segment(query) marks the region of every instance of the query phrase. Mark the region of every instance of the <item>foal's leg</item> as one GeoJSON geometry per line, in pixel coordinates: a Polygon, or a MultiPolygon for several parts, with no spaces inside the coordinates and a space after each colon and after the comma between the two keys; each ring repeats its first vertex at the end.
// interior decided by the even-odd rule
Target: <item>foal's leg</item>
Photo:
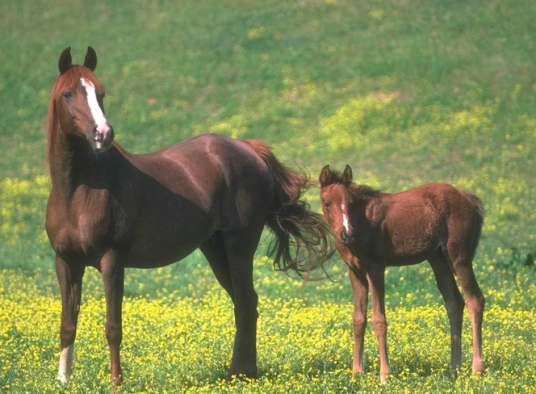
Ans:
{"type": "Polygon", "coordinates": [[[464,302],[456,283],[451,269],[448,262],[442,252],[438,251],[429,261],[434,272],[438,288],[443,296],[450,324],[451,336],[451,366],[454,371],[461,366],[462,355],[461,350],[461,340],[464,302]]]}
{"type": "Polygon", "coordinates": [[[482,352],[482,326],[485,303],[485,299],[477,283],[472,266],[472,259],[458,259],[454,264],[454,269],[464,293],[472,325],[473,343],[473,356],[472,369],[473,373],[482,373],[485,369],[482,352]]]}
{"type": "Polygon", "coordinates": [[[221,286],[227,291],[232,300],[234,300],[234,293],[231,275],[229,268],[229,263],[227,258],[227,254],[221,233],[217,230],[207,242],[200,246],[200,249],[208,261],[212,269],[212,270],[221,286]]]}
{"type": "Polygon", "coordinates": [[[229,377],[242,374],[252,378],[257,376],[256,355],[256,342],[257,304],[258,298],[253,285],[253,257],[262,232],[262,227],[251,227],[237,231],[227,231],[222,234],[227,253],[234,297],[234,307],[236,330],[232,361],[229,372],[229,377]]]}
{"type": "Polygon", "coordinates": [[[353,376],[354,375],[365,372],[364,343],[365,330],[367,322],[368,285],[367,279],[365,273],[361,270],[357,268],[351,268],[349,271],[349,275],[352,286],[353,294],[354,312],[353,316],[354,342],[353,376]]]}
{"type": "Polygon", "coordinates": [[[120,346],[122,339],[122,302],[124,287],[124,268],[117,263],[113,252],[108,252],[101,261],[101,272],[103,278],[106,302],[106,317],[105,332],[110,351],[111,361],[111,382],[117,386],[121,385],[122,381],[120,361],[120,346]]]}
{"type": "Polygon", "coordinates": [[[479,226],[474,219],[470,220],[466,217],[467,210],[459,209],[460,216],[450,221],[448,232],[449,236],[445,253],[450,259],[454,271],[461,285],[466,301],[472,325],[473,343],[473,358],[472,367],[473,373],[479,373],[483,372],[485,368],[482,355],[482,325],[485,303],[485,299],[478,285],[473,271],[472,262],[478,241],[477,237],[479,232],[475,226],[479,226]]]}
{"type": "Polygon", "coordinates": [[[382,383],[386,383],[388,377],[391,373],[391,370],[388,358],[387,343],[387,325],[385,311],[385,301],[384,303],[385,292],[384,283],[385,267],[378,267],[372,269],[367,272],[367,277],[371,293],[373,310],[372,321],[373,329],[378,339],[379,344],[380,364],[380,378],[382,383]]]}
{"type": "Polygon", "coordinates": [[[62,382],[66,382],[69,378],[71,374],[74,357],[74,343],[76,335],[77,324],[77,320],[80,309],[82,283],[85,267],[80,265],[70,265],[57,255],[56,258],[56,269],[62,300],[62,306],[60,336],[61,352],[57,379],[62,382]]]}

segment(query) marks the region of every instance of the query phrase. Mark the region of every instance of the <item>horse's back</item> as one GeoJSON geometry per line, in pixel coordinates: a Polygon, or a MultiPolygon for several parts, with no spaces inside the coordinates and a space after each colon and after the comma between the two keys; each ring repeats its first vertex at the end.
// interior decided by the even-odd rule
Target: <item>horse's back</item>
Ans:
{"type": "Polygon", "coordinates": [[[407,255],[407,261],[417,262],[426,256],[432,254],[439,247],[444,246],[453,238],[458,238],[462,243],[466,239],[473,239],[476,231],[480,231],[482,217],[479,213],[482,207],[475,204],[480,200],[476,197],[449,184],[443,183],[431,183],[399,193],[390,194],[386,193],[381,197],[382,210],[377,210],[383,213],[382,222],[382,232],[389,235],[391,248],[385,248],[390,251],[399,258],[407,255]],[[410,256],[421,256],[414,259],[410,256]]]}
{"type": "MultiPolygon", "coordinates": [[[[135,217],[144,216],[138,221],[151,224],[148,229],[139,227],[134,230],[140,233],[136,238],[153,239],[148,233],[153,224],[161,228],[160,240],[153,241],[171,243],[176,239],[190,239],[191,248],[196,247],[218,230],[236,230],[247,226],[254,221],[264,221],[271,205],[273,194],[273,177],[268,167],[246,142],[215,134],[208,134],[191,139],[159,152],[141,155],[133,155],[130,159],[134,169],[130,179],[137,184],[136,191],[138,196],[135,217]]],[[[173,249],[168,247],[162,249],[173,249]]]]}
{"type": "Polygon", "coordinates": [[[194,201],[199,197],[199,191],[212,200],[218,197],[222,192],[221,187],[237,192],[243,189],[253,189],[264,183],[271,184],[273,180],[268,167],[249,145],[244,141],[216,134],[207,134],[195,137],[158,152],[133,156],[132,162],[138,169],[160,181],[173,192],[182,194],[186,192],[194,201]]]}

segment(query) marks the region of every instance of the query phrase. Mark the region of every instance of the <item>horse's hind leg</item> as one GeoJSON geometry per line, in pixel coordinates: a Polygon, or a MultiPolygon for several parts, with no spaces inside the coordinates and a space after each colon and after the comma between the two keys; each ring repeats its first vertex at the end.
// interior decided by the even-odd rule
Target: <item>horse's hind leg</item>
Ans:
{"type": "Polygon", "coordinates": [[[479,373],[483,372],[485,368],[482,353],[482,326],[485,303],[485,299],[480,289],[475,277],[472,265],[472,259],[474,254],[474,250],[466,251],[458,242],[450,241],[447,246],[448,250],[448,254],[451,260],[454,271],[459,281],[466,299],[468,309],[472,325],[473,343],[473,356],[472,369],[474,373],[479,373]]]}
{"type": "Polygon", "coordinates": [[[247,228],[236,231],[228,231],[222,232],[223,240],[227,254],[232,285],[236,330],[235,340],[231,365],[229,372],[229,379],[234,375],[244,375],[248,377],[257,377],[256,353],[257,302],[258,298],[253,285],[253,259],[262,231],[262,226],[255,227],[251,225],[247,228]]]}
{"type": "Polygon", "coordinates": [[[59,367],[57,379],[65,383],[69,378],[71,374],[74,357],[74,343],[76,335],[77,324],[77,320],[80,308],[82,279],[84,274],[85,266],[70,265],[60,257],[56,255],[56,270],[61,294],[62,302],[61,324],[60,331],[61,353],[59,363],[59,367]]]}
{"type": "Polygon", "coordinates": [[[464,302],[456,283],[453,273],[446,258],[439,249],[433,257],[429,259],[430,264],[434,272],[438,288],[443,296],[450,324],[451,336],[451,366],[454,371],[461,366],[462,355],[461,350],[461,340],[464,302]]]}
{"type": "Polygon", "coordinates": [[[209,240],[200,246],[200,249],[208,261],[215,276],[220,284],[228,293],[232,300],[234,300],[234,293],[227,255],[223,241],[222,234],[217,230],[209,240]]]}

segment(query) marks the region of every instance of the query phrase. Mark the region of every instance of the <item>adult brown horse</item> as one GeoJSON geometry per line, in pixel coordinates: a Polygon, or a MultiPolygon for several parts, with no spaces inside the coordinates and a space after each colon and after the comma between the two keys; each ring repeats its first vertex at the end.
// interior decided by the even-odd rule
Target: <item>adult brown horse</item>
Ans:
{"type": "Polygon", "coordinates": [[[232,298],[237,329],[229,375],[256,376],[256,339],[257,297],[253,284],[253,257],[266,223],[276,237],[272,249],[275,268],[303,273],[330,257],[330,228],[321,215],[312,212],[300,198],[308,183],[307,176],[281,165],[264,142],[237,140],[218,135],[199,136],[157,153],[137,155],[128,153],[113,141],[114,133],[104,114],[104,89],[93,73],[98,59],[90,46],[83,66],[73,65],[69,47],[59,57],[59,76],[52,90],[48,116],[48,157],[52,186],[47,209],[46,226],[49,239],[56,254],[56,267],[62,298],[61,331],[61,352],[58,378],[65,382],[71,373],[83,274],[86,266],[93,266],[102,273],[106,302],[106,320],[105,331],[111,354],[111,381],[117,385],[122,381],[119,352],[122,335],[122,303],[125,267],[150,268],[164,266],[182,259],[197,248],[205,255],[217,279],[232,298]]]}
{"type": "Polygon", "coordinates": [[[472,262],[479,240],[483,223],[483,206],[480,198],[447,184],[428,184],[412,190],[394,194],[384,193],[352,183],[352,169],[347,165],[344,172],[332,171],[327,165],[322,169],[319,179],[321,186],[320,194],[323,212],[336,234],[336,248],[348,266],[354,300],[354,351],[353,374],[364,372],[364,338],[369,287],[371,292],[373,312],[372,317],[373,329],[378,339],[380,359],[380,377],[384,383],[391,371],[388,359],[386,339],[387,326],[384,302],[384,275],[386,266],[398,266],[416,264],[428,259],[434,272],[438,287],[444,299],[451,327],[451,365],[454,370],[461,366],[461,336],[464,301],[458,289],[453,273],[457,276],[465,295],[473,329],[473,371],[477,373],[484,371],[484,364],[482,356],[481,331],[485,299],[477,283],[472,266],[472,262]]]}

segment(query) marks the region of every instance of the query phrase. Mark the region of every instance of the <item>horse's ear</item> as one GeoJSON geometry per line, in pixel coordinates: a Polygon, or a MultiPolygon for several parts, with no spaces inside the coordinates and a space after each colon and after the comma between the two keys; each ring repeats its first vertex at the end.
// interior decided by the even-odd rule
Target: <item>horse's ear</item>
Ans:
{"type": "Polygon", "coordinates": [[[61,74],[62,74],[70,68],[72,64],[72,58],[70,52],[71,47],[66,47],[63,51],[60,56],[58,64],[59,72],[61,74]]]}
{"type": "Polygon", "coordinates": [[[88,47],[83,66],[93,71],[96,69],[97,63],[97,56],[95,50],[90,46],[88,46],[88,47]]]}
{"type": "Polygon", "coordinates": [[[349,186],[352,182],[352,180],[353,176],[351,167],[348,165],[346,165],[346,166],[341,179],[341,183],[345,185],[345,186],[349,186]]]}
{"type": "Polygon", "coordinates": [[[321,187],[328,186],[326,185],[330,184],[331,177],[331,173],[329,165],[327,165],[323,167],[319,176],[319,180],[321,187]]]}

